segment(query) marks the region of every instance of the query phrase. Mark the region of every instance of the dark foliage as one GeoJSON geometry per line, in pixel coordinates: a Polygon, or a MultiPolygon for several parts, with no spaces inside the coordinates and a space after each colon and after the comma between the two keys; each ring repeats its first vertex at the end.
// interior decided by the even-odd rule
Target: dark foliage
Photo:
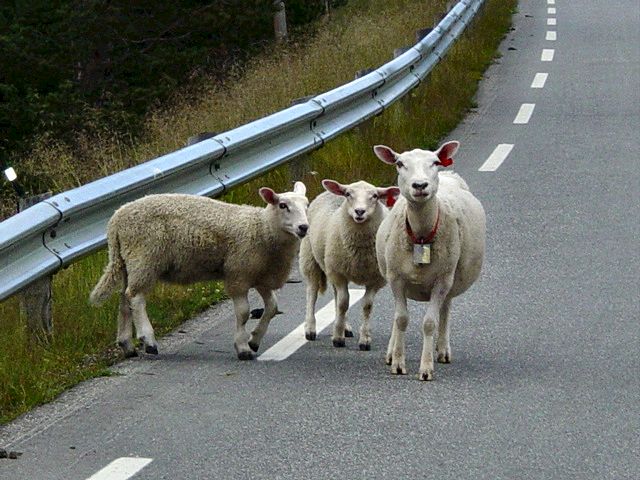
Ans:
{"type": "MultiPolygon", "coordinates": [[[[271,40],[273,36],[273,0],[175,0],[171,2],[148,0],[17,0],[0,2],[0,161],[27,150],[36,136],[44,135],[70,142],[76,132],[105,128],[115,131],[133,131],[149,108],[161,102],[179,87],[205,75],[221,74],[232,64],[271,40]]],[[[290,28],[300,27],[321,15],[325,8],[325,0],[286,0],[290,28]]]]}

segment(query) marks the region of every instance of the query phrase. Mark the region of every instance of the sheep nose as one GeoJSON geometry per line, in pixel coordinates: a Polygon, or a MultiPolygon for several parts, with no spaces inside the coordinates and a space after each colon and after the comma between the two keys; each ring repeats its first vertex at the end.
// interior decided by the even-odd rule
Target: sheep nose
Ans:
{"type": "Polygon", "coordinates": [[[299,232],[304,235],[308,232],[309,226],[308,224],[302,224],[298,226],[298,228],[299,232]]]}
{"type": "Polygon", "coordinates": [[[414,182],[413,184],[412,182],[412,187],[417,190],[421,190],[425,189],[428,185],[428,182],[420,183],[414,182]]]}
{"type": "Polygon", "coordinates": [[[358,217],[362,217],[365,213],[365,209],[354,209],[355,212],[358,217]]]}

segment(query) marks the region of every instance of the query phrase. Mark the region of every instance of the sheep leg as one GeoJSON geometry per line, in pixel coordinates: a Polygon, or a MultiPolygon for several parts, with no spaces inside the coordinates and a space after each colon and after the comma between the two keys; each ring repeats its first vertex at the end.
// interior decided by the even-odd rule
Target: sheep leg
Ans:
{"type": "Polygon", "coordinates": [[[305,338],[310,341],[316,341],[316,326],[315,307],[318,295],[318,287],[314,282],[310,281],[307,283],[306,294],[306,299],[307,303],[306,305],[305,328],[305,338]]]}
{"type": "Polygon", "coordinates": [[[423,322],[423,346],[419,373],[418,378],[424,381],[433,380],[434,370],[433,352],[434,348],[434,333],[440,321],[440,311],[445,301],[447,295],[452,284],[452,278],[447,281],[441,282],[437,282],[431,292],[431,298],[423,322]]]}
{"type": "Polygon", "coordinates": [[[248,344],[249,335],[246,333],[245,326],[249,317],[249,304],[246,291],[244,294],[232,296],[236,318],[236,332],[234,338],[234,346],[236,350],[238,358],[241,360],[252,360],[254,355],[248,344]]]}
{"type": "Polygon", "coordinates": [[[360,329],[359,349],[363,351],[367,351],[371,349],[371,342],[370,319],[373,303],[373,301],[378,289],[367,286],[363,299],[363,322],[360,329]]]}
{"type": "Polygon", "coordinates": [[[403,281],[399,279],[395,279],[390,283],[395,302],[395,311],[394,326],[392,335],[393,343],[391,367],[391,374],[407,374],[405,359],[405,334],[409,320],[409,316],[407,306],[407,301],[405,293],[405,285],[403,281]]]}
{"type": "Polygon", "coordinates": [[[277,299],[275,294],[272,290],[268,289],[257,288],[258,292],[261,296],[264,303],[264,311],[258,323],[252,332],[251,337],[248,343],[249,347],[255,352],[257,352],[262,339],[268,328],[271,319],[275,316],[277,309],[277,299]]]}
{"type": "Polygon", "coordinates": [[[345,338],[346,316],[349,305],[349,300],[348,283],[345,278],[338,277],[334,283],[336,316],[335,321],[332,339],[333,346],[338,348],[345,347],[345,338]]]}
{"type": "Polygon", "coordinates": [[[388,344],[387,351],[385,357],[385,361],[386,365],[391,365],[393,356],[393,350],[395,343],[397,334],[397,330],[395,322],[395,318],[392,323],[392,330],[390,338],[388,344]]]}
{"type": "Polygon", "coordinates": [[[149,354],[158,354],[158,347],[153,328],[149,320],[146,310],[146,300],[143,294],[139,294],[131,299],[132,314],[137,336],[138,339],[143,342],[145,348],[145,352],[149,354]]]}
{"type": "Polygon", "coordinates": [[[131,340],[133,332],[132,313],[130,303],[123,290],[120,297],[118,320],[117,345],[123,350],[123,352],[126,358],[135,357],[137,353],[131,340]]]}
{"type": "Polygon", "coordinates": [[[446,299],[440,310],[440,321],[438,325],[438,337],[436,345],[437,359],[438,363],[450,363],[452,358],[451,353],[451,349],[449,341],[449,324],[450,300],[446,299]]]}

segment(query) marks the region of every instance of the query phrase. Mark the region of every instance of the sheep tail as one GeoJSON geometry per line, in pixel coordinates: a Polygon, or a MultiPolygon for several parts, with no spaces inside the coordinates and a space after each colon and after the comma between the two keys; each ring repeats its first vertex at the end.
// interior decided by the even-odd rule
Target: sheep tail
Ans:
{"type": "Polygon", "coordinates": [[[121,286],[125,284],[126,271],[125,264],[120,252],[120,243],[116,232],[108,232],[109,257],[109,261],[102,276],[91,293],[89,299],[91,304],[98,305],[102,303],[106,300],[121,286]]]}
{"type": "Polygon", "coordinates": [[[312,253],[310,241],[305,238],[301,245],[299,261],[300,272],[303,274],[309,284],[315,286],[321,294],[325,292],[327,287],[327,279],[325,274],[320,267],[320,266],[315,260],[312,253]]]}

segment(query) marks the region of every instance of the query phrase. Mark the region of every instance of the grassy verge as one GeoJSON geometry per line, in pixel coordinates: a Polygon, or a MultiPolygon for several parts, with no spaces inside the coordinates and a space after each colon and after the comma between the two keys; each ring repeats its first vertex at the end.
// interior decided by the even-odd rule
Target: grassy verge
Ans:
{"type": "MultiPolygon", "coordinates": [[[[257,58],[225,84],[211,86],[209,90],[175,99],[172,104],[150,116],[146,130],[146,142],[129,146],[119,138],[87,139],[86,148],[72,152],[59,145],[44,143],[23,166],[51,180],[54,189],[66,189],[143,161],[182,146],[188,136],[203,130],[223,131],[288,106],[291,99],[324,91],[351,80],[356,70],[385,63],[395,47],[413,43],[415,30],[431,24],[435,16],[444,10],[445,1],[405,0],[351,0],[348,6],[336,11],[332,18],[318,28],[315,36],[274,53],[257,58]]],[[[473,103],[473,97],[482,73],[495,56],[497,45],[508,28],[516,0],[487,0],[481,15],[424,84],[412,92],[408,101],[399,102],[368,125],[344,135],[310,155],[311,169],[304,179],[312,197],[321,190],[320,180],[329,177],[344,182],[361,178],[382,185],[394,182],[392,170],[380,168],[371,151],[372,144],[385,143],[398,150],[416,146],[434,147],[439,139],[454,127],[473,103]]],[[[103,252],[89,257],[56,275],[54,282],[54,310],[55,338],[49,347],[30,344],[15,298],[0,304],[0,422],[5,422],[38,404],[51,400],[64,389],[86,378],[107,373],[106,366],[116,360],[118,352],[112,347],[115,336],[115,300],[99,309],[88,308],[87,295],[96,282],[107,259],[103,252]]],[[[149,301],[149,314],[158,333],[166,332],[223,295],[218,284],[204,284],[187,287],[159,286],[149,301]]],[[[256,192],[259,186],[268,185],[278,190],[287,190],[291,180],[285,166],[227,194],[224,200],[245,203],[258,203],[256,192]]]]}

